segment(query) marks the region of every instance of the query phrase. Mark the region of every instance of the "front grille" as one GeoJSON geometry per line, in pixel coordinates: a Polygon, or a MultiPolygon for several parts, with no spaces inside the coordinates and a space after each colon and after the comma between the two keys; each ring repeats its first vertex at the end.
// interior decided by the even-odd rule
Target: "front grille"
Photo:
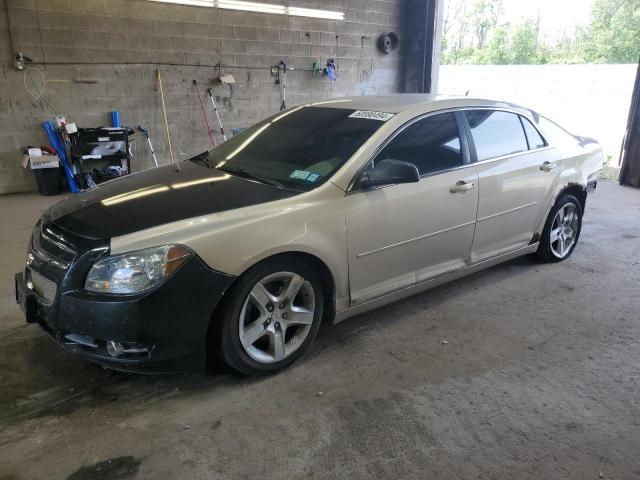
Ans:
{"type": "Polygon", "coordinates": [[[75,257],[75,252],[71,251],[70,249],[66,249],[57,244],[44,232],[42,232],[40,240],[41,247],[48,253],[55,257],[68,263],[72,262],[75,257]]]}
{"type": "Polygon", "coordinates": [[[30,268],[30,275],[33,286],[33,290],[44,300],[46,305],[52,305],[55,299],[57,291],[57,287],[56,283],[50,280],[34,270],[30,268]]]}
{"type": "Polygon", "coordinates": [[[33,249],[42,256],[44,260],[51,260],[56,263],[65,268],[75,259],[77,252],[72,248],[64,243],[54,229],[50,226],[41,226],[35,229],[33,236],[33,249]]]}

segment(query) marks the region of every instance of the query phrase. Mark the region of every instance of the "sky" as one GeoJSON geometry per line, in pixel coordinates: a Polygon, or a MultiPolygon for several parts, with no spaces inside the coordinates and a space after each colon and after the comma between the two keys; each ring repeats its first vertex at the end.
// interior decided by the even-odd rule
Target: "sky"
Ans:
{"type": "Polygon", "coordinates": [[[560,36],[562,32],[573,33],[576,26],[587,24],[590,18],[591,6],[594,0],[503,0],[504,8],[503,22],[516,22],[528,18],[536,18],[539,11],[540,15],[540,26],[542,34],[551,37],[560,36]]]}

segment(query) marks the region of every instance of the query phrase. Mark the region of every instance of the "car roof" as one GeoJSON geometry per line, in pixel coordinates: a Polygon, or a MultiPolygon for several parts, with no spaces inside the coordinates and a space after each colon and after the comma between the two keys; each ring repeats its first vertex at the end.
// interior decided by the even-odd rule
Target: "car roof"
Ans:
{"type": "Polygon", "coordinates": [[[365,110],[390,113],[399,113],[410,108],[422,106],[425,112],[450,108],[473,107],[483,107],[516,109],[525,112],[533,112],[528,109],[511,103],[470,97],[426,94],[391,94],[393,95],[343,97],[312,102],[307,105],[312,106],[331,108],[340,108],[356,110],[365,110]]]}

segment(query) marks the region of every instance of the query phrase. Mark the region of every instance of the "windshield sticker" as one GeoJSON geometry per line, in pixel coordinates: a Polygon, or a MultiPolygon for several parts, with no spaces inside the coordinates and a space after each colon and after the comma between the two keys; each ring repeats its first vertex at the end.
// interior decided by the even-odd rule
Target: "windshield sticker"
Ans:
{"type": "Polygon", "coordinates": [[[309,182],[313,182],[317,181],[320,176],[320,174],[316,173],[312,173],[305,179],[309,182]]]}
{"type": "Polygon", "coordinates": [[[311,174],[311,172],[299,170],[295,170],[295,171],[291,173],[289,177],[293,179],[305,180],[309,179],[308,178],[311,174]]]}
{"type": "Polygon", "coordinates": [[[361,118],[368,119],[377,120],[385,122],[394,116],[394,114],[385,112],[367,111],[355,111],[348,117],[353,118],[361,118]]]}

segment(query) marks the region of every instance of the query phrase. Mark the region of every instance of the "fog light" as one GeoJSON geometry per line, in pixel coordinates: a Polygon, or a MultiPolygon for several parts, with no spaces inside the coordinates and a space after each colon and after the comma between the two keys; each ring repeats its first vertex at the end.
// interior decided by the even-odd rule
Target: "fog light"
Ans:
{"type": "Polygon", "coordinates": [[[114,357],[118,357],[122,356],[125,352],[123,345],[119,342],[112,341],[108,341],[107,344],[107,350],[110,356],[114,357]]]}

